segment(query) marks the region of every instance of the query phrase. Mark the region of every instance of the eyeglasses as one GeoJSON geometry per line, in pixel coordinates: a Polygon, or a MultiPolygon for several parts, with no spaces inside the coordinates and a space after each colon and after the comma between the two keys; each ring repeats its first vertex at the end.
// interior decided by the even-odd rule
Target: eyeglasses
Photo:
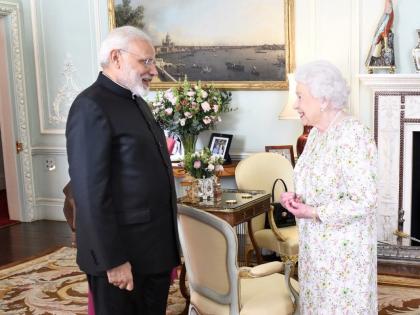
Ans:
{"type": "MultiPolygon", "coordinates": [[[[141,59],[137,59],[138,62],[143,64],[143,65],[147,67],[151,67],[152,65],[156,65],[156,60],[152,58],[148,58],[144,59],[140,58],[141,59]]],[[[134,56],[135,56],[139,58],[140,56],[137,54],[131,52],[124,49],[119,49],[119,51],[125,52],[134,56]]]]}

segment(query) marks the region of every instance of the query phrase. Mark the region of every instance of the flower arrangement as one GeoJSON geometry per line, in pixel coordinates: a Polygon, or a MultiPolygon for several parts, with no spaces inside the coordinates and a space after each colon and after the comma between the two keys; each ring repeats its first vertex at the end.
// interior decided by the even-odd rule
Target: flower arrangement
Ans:
{"type": "Polygon", "coordinates": [[[189,173],[192,177],[197,178],[208,178],[224,170],[222,165],[224,161],[223,157],[220,155],[213,155],[208,147],[204,147],[203,149],[197,152],[189,153],[184,156],[183,165],[185,171],[189,173]]]}
{"type": "Polygon", "coordinates": [[[157,91],[155,100],[151,102],[152,110],[155,118],[162,128],[178,135],[183,143],[186,152],[193,152],[195,147],[195,142],[199,133],[204,130],[213,129],[215,124],[221,121],[221,113],[227,112],[232,110],[229,106],[231,99],[231,93],[227,91],[222,91],[215,88],[211,85],[202,85],[200,81],[196,84],[192,84],[186,79],[177,86],[164,91],[157,91]]]}

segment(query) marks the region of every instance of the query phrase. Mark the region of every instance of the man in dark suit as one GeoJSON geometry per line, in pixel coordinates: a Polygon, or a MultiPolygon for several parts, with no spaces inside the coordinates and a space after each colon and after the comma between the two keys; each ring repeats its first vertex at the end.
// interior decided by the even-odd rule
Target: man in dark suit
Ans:
{"type": "Polygon", "coordinates": [[[96,315],[132,314],[153,315],[165,314],[171,270],[179,264],[178,237],[176,221],[176,196],[171,165],[164,134],[155,121],[147,104],[141,97],[148,89],[151,79],[158,74],[155,63],[155,51],[149,37],[139,29],[129,26],[113,29],[102,43],[99,54],[99,60],[103,69],[94,83],[78,95],[71,107],[66,127],[67,147],[71,184],[77,209],[76,222],[77,261],[80,267],[87,275],[90,289],[93,293],[96,315]]]}

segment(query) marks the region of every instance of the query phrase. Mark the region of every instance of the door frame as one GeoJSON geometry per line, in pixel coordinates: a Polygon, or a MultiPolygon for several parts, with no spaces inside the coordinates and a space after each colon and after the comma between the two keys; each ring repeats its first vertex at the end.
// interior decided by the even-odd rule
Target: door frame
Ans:
{"type": "Polygon", "coordinates": [[[3,96],[0,100],[0,126],[2,134],[2,141],[8,203],[9,207],[9,218],[16,220],[29,222],[37,219],[35,215],[33,177],[29,125],[27,107],[27,100],[23,53],[22,25],[21,10],[19,3],[8,1],[0,0],[0,38],[2,42],[0,55],[0,71],[7,76],[8,80],[4,80],[0,85],[0,92],[3,96]],[[16,144],[18,140],[23,146],[23,150],[17,155],[16,144]]]}

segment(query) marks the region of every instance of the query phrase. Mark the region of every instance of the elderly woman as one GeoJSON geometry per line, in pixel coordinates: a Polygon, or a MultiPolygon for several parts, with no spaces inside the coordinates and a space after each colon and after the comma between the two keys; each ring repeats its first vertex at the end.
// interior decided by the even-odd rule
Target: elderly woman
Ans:
{"type": "Polygon", "coordinates": [[[299,234],[299,274],[301,305],[301,314],[341,314],[358,314],[362,315],[377,314],[376,210],[377,206],[376,171],[377,154],[375,144],[368,129],[355,119],[344,112],[349,92],[345,81],[338,69],[327,61],[318,61],[304,65],[297,70],[295,75],[297,100],[294,106],[298,112],[304,125],[313,125],[306,146],[295,167],[295,193],[290,192],[282,194],[282,204],[298,218],[299,234]]]}

